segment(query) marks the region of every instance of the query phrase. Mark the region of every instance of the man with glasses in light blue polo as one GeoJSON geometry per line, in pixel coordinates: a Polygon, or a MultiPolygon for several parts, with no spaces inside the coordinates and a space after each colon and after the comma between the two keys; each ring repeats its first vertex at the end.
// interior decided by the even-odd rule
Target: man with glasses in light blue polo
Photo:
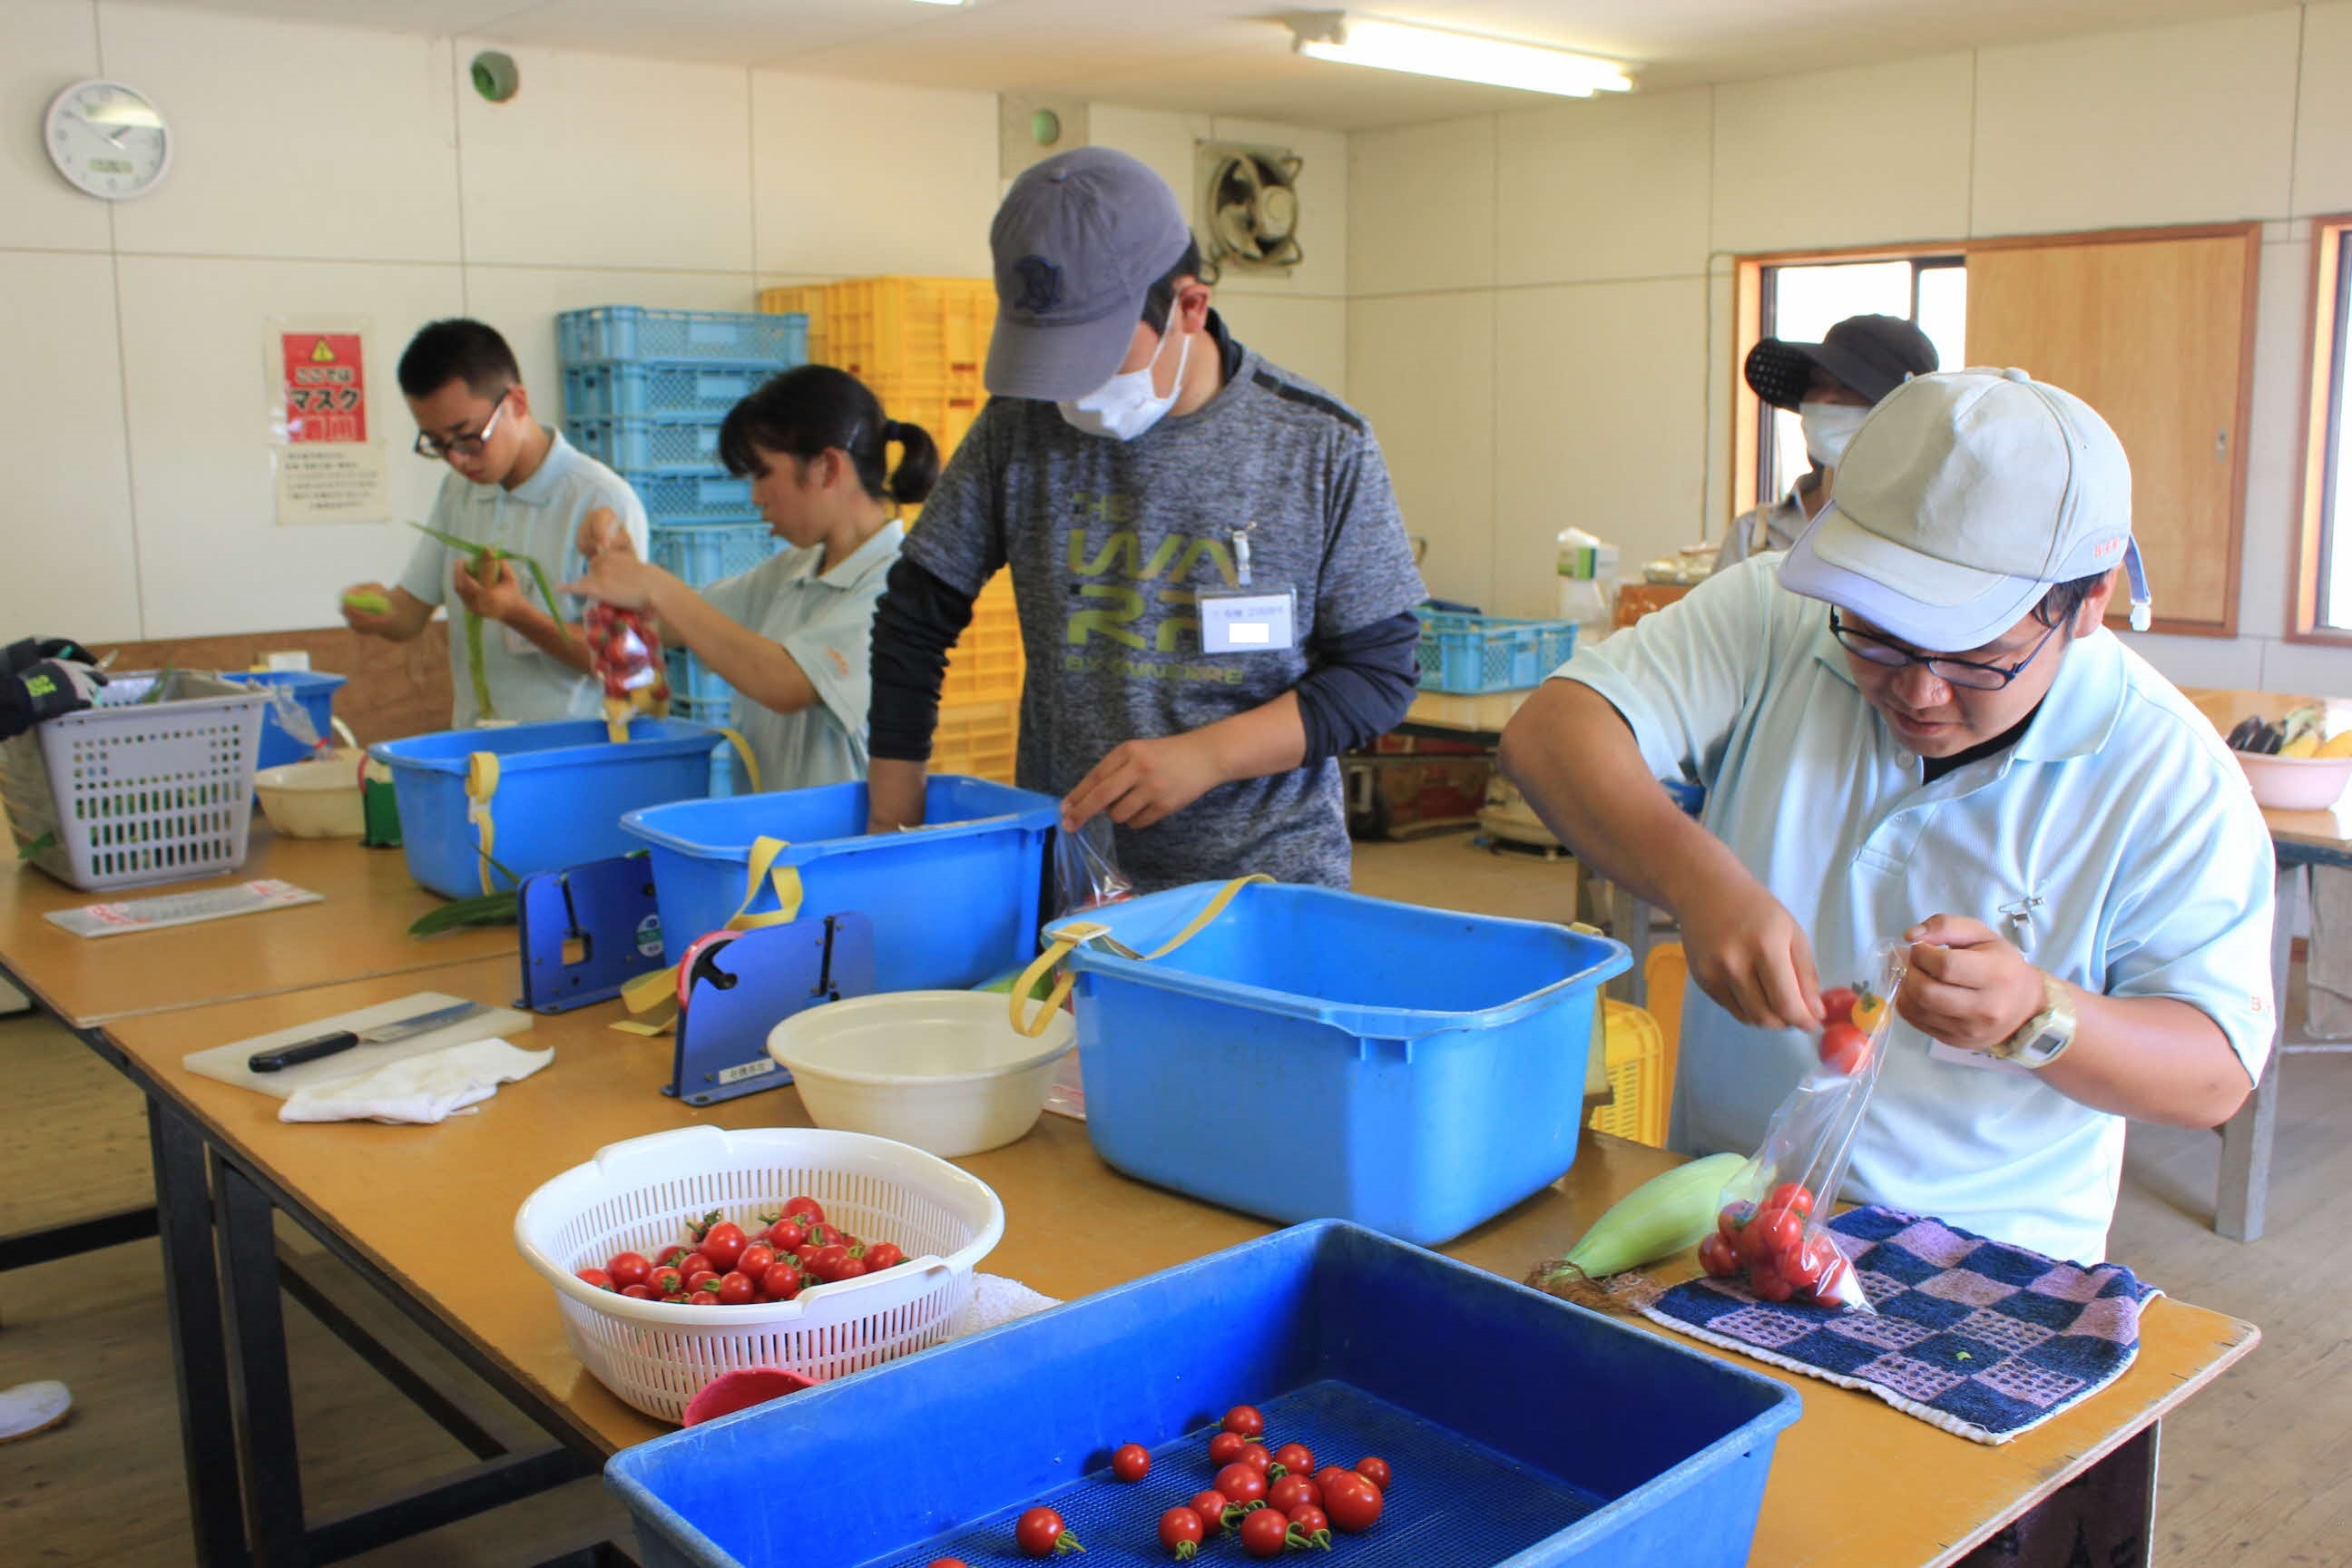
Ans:
{"type": "Polygon", "coordinates": [[[1677,915],[1694,983],[1682,1024],[1673,1143],[1686,1152],[1754,1149],[1776,1105],[1815,1061],[1822,988],[1871,977],[1880,942],[1906,943],[1910,971],[1895,999],[1896,1024],[1843,1195],[1891,1204],[2066,1259],[2102,1259],[2119,1185],[2126,1118],[2206,1127],[2226,1121],[2258,1080],[2273,1042],[2271,844],[2243,778],[2207,721],[2102,624],[2120,567],[2129,569],[2135,625],[2146,625],[2147,594],[2131,534],[2129,464],[2110,427],[2081,400],[2012,369],[1915,377],[1880,402],[1850,442],[1835,497],[1787,554],[1757,556],[1571,660],[1521,710],[1504,738],[1502,765],[1579,858],[1677,915]],[[1680,775],[1706,785],[1698,820],[1679,812],[1655,781],[1680,775]]]}
{"type": "MultiPolygon", "coordinates": [[[[454,319],[429,323],[412,339],[398,365],[398,380],[417,426],[416,453],[449,467],[426,522],[435,531],[504,549],[540,563],[552,583],[576,582],[587,570],[580,542],[594,542],[626,532],[641,560],[647,556],[647,528],[643,506],[625,479],[537,420],[514,353],[499,332],[478,321],[454,319]]],[[[353,630],[399,642],[416,637],[452,595],[457,600],[448,617],[456,729],[487,721],[538,721],[593,715],[599,710],[584,639],[549,613],[524,569],[500,559],[478,580],[471,569],[472,553],[429,537],[415,536],[416,544],[397,586],[363,583],[345,592],[341,615],[353,630]],[[482,689],[490,699],[487,709],[479,700],[463,612],[481,616],[482,689]]],[[[561,600],[568,619],[576,616],[578,602],[561,600]]]]}

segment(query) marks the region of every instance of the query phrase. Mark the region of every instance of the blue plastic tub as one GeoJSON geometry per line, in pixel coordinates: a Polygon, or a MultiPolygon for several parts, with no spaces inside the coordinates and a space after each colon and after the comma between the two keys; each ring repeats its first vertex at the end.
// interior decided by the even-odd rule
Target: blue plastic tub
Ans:
{"type": "MultiPolygon", "coordinates": [[[[306,711],[320,738],[331,744],[336,742],[331,727],[333,696],[347,680],[345,676],[309,671],[223,672],[223,679],[246,685],[265,685],[288,689],[306,711]]],[[[285,729],[273,707],[265,707],[256,767],[259,769],[303,761],[312,752],[285,729]]]]}
{"type": "MultiPolygon", "coordinates": [[[[1232,1404],[1259,1405],[1273,1438],[1304,1441],[1324,1462],[1384,1456],[1396,1475],[1381,1519],[1364,1535],[1338,1537],[1331,1561],[1354,1568],[1737,1568],[1747,1562],[1778,1434],[1801,1415],[1801,1396],[1781,1382],[1359,1227],[1328,1222],[1296,1227],[930,1351],[624,1450],[607,1462],[606,1480],[632,1510],[646,1568],[715,1568],[799,1563],[914,1568],[950,1556],[982,1568],[1016,1565],[1012,1524],[1028,1506],[1054,1506],[1089,1552],[1068,1563],[1168,1563],[1155,1539],[1158,1516],[1209,1485],[1208,1427],[1232,1404]],[[1141,1441],[1156,1460],[1141,1483],[1108,1479],[1108,1451],[1141,1441]]],[[[1197,1562],[1251,1562],[1228,1537],[1207,1545],[1197,1562]]]]}
{"type": "Polygon", "coordinates": [[[1446,693],[1471,694],[1532,688],[1540,684],[1574,654],[1577,623],[1562,620],[1536,620],[1438,612],[1423,607],[1416,656],[1422,689],[1446,693]]]}
{"type": "MultiPolygon", "coordinates": [[[[519,878],[624,855],[637,847],[620,824],[625,814],[657,804],[706,796],[711,786],[710,753],[727,742],[712,730],[674,720],[633,720],[627,743],[613,744],[602,720],[572,721],[441,732],[376,744],[370,754],[392,769],[406,858],[417,881],[448,898],[472,897],[482,892],[479,840],[468,816],[467,776],[471,754],[488,752],[499,757],[499,779],[490,801],[494,836],[490,857],[519,878]]],[[[494,886],[510,886],[506,878],[493,875],[494,886]]]]}
{"type": "MultiPolygon", "coordinates": [[[[1054,798],[978,779],[934,774],[927,783],[925,828],[895,834],[867,835],[867,788],[862,782],[679,804],[633,812],[621,826],[650,847],[658,913],[669,951],[681,952],[692,939],[722,926],[744,905],[752,841],[766,836],[790,844],[775,864],[799,868],[804,917],[857,910],[873,921],[877,990],[959,989],[979,984],[1035,954],[1046,842],[1059,812],[1054,798]]],[[[752,913],[778,908],[772,887],[762,886],[752,913]]]]}
{"type": "Polygon", "coordinates": [[[777,370],[763,366],[708,364],[691,361],[614,361],[568,364],[564,369],[564,415],[571,418],[641,417],[657,416],[702,416],[719,419],[777,370]]]}
{"type": "MultiPolygon", "coordinates": [[[[1575,1160],[1597,987],[1631,965],[1623,945],[1554,925],[1425,909],[1309,886],[1251,885],[1192,941],[1160,960],[1139,963],[1088,945],[1071,953],[1089,1138],[1107,1163],[1138,1178],[1278,1222],[1339,1216],[1427,1246],[1452,1238],[1554,1182],[1575,1160]],[[1202,1085],[1247,1085],[1242,1102],[1202,1085]],[[1237,1107],[1280,1108],[1253,1117],[1237,1107]]],[[[1127,947],[1149,953],[1174,936],[1215,893],[1216,884],[1196,884],[1088,912],[1127,947]]]]}
{"type": "Polygon", "coordinates": [[[799,313],[769,314],[662,310],[630,306],[604,306],[557,313],[559,353],[566,363],[603,361],[659,360],[739,364],[778,370],[807,363],[807,319],[799,313]]]}
{"type": "Polygon", "coordinates": [[[719,421],[705,415],[648,417],[566,417],[565,435],[583,452],[615,469],[651,473],[717,473],[721,471],[719,449],[719,421]]]}

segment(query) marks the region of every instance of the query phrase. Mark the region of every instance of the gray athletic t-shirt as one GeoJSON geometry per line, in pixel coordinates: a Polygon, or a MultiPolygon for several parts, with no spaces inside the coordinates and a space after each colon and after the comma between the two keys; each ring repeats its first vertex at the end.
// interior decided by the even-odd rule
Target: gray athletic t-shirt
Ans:
{"type": "MultiPolygon", "coordinates": [[[[1278,698],[1312,668],[1312,644],[1408,611],[1424,597],[1378,444],[1361,416],[1309,384],[1241,349],[1227,355],[1228,383],[1206,406],[1125,442],[1076,431],[1049,402],[993,398],[957,448],[904,546],[905,556],[958,591],[975,595],[1003,563],[1012,569],[1027,659],[1016,776],[1023,786],[1061,796],[1122,741],[1184,733],[1278,698]],[[1234,534],[1247,529],[1253,590],[1295,590],[1297,638],[1289,649],[1213,655],[1202,651],[1194,592],[1237,584],[1234,534]]],[[[1122,869],[1146,889],[1262,871],[1286,881],[1347,887],[1350,864],[1338,764],[1328,759],[1298,770],[1222,785],[1150,829],[1117,835],[1122,869]]],[[[1213,315],[1216,342],[1230,342],[1213,315]]]]}

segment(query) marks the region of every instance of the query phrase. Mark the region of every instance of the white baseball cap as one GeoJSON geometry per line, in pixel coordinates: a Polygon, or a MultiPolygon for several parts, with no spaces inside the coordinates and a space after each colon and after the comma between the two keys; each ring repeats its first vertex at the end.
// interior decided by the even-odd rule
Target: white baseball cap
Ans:
{"type": "Polygon", "coordinates": [[[1913,377],[1881,400],[1856,431],[1835,471],[1833,496],[1784,559],[1780,576],[1785,588],[1853,611],[1902,641],[1934,653],[1965,651],[1993,641],[2027,615],[2053,584],[2089,577],[2123,563],[2130,572],[2133,626],[2147,629],[2150,600],[2132,529],[2129,461],[2110,426],[2083,400],[2013,368],[1966,370],[1913,377]]]}

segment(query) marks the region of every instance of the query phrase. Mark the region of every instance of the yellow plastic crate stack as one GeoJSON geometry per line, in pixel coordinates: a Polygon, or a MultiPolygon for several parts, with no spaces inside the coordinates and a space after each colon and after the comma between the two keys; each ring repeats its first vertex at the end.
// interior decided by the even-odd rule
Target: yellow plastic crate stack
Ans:
{"type": "Polygon", "coordinates": [[[1603,1000],[1604,1063],[1613,1101],[1594,1110],[1589,1123],[1593,1130],[1654,1147],[1663,1147],[1666,1139],[1671,1087],[1667,1073],[1664,1041],[1657,1021],[1643,1009],[1612,1000],[1603,1000]]]}
{"type": "MultiPolygon", "coordinates": [[[[809,320],[809,359],[848,370],[874,390],[890,417],[919,425],[934,437],[944,462],[971,426],[987,397],[982,376],[997,307],[992,280],[887,276],[767,289],[760,296],[762,311],[803,313],[809,320]]],[[[930,768],[1009,783],[1013,781],[1024,661],[1010,577],[1001,571],[975,601],[974,616],[950,657],[930,768]]]]}

